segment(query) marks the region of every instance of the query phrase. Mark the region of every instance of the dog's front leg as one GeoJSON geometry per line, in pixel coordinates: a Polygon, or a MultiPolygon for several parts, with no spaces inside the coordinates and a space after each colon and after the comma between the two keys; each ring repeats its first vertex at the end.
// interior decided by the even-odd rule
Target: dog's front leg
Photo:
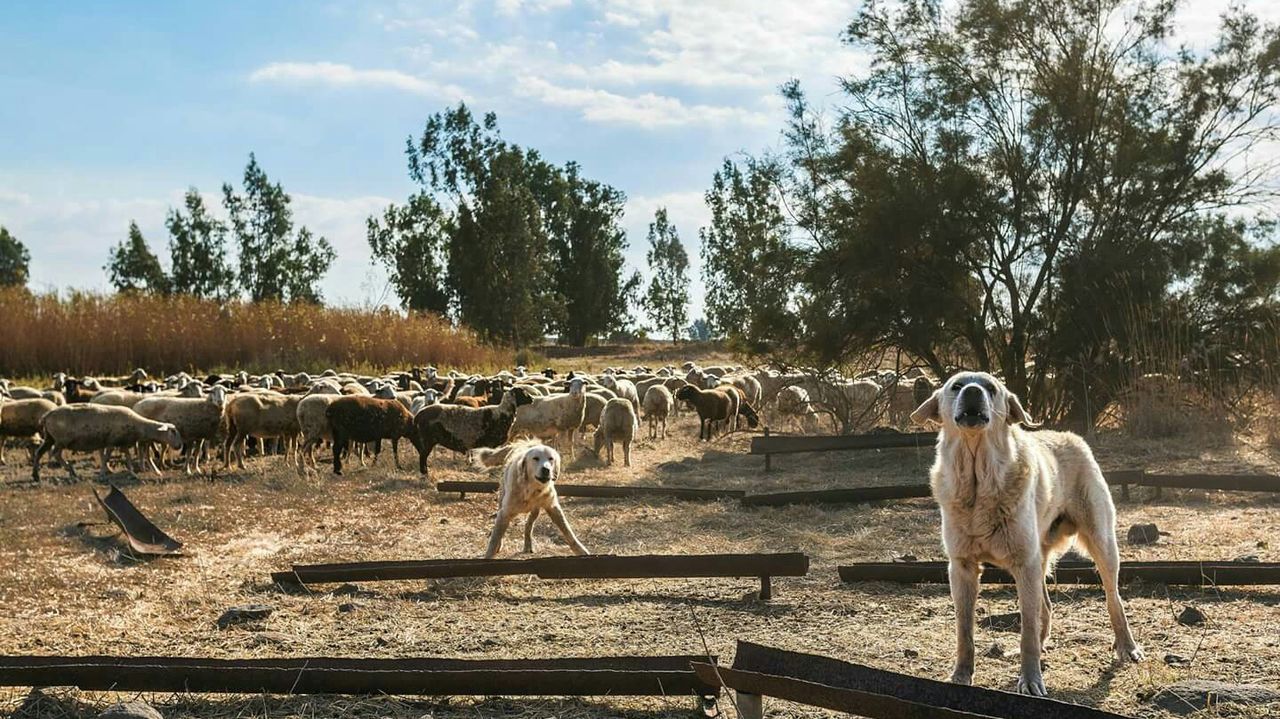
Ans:
{"type": "Polygon", "coordinates": [[[500,551],[504,535],[507,530],[511,520],[510,514],[504,509],[500,509],[495,521],[495,524],[485,556],[485,559],[492,559],[500,551]]]}
{"type": "Polygon", "coordinates": [[[948,572],[950,588],[956,615],[956,658],[951,681],[960,684],[971,684],[974,671],[974,620],[976,601],[978,593],[980,568],[976,562],[952,558],[949,563],[948,572]]]}
{"type": "Polygon", "coordinates": [[[539,517],[540,507],[534,507],[527,517],[524,529],[524,545],[523,552],[527,554],[533,553],[533,545],[532,532],[535,520],[539,517]]]}
{"type": "Polygon", "coordinates": [[[550,507],[547,512],[553,522],[559,530],[567,543],[570,545],[575,554],[582,555],[590,554],[586,547],[581,543],[572,530],[561,508],[557,502],[550,507]]]}
{"type": "Polygon", "coordinates": [[[1011,570],[1016,584],[1021,620],[1021,670],[1017,684],[1018,692],[1035,696],[1046,696],[1047,692],[1041,672],[1041,638],[1040,621],[1045,588],[1039,556],[1023,562],[1011,570]]]}

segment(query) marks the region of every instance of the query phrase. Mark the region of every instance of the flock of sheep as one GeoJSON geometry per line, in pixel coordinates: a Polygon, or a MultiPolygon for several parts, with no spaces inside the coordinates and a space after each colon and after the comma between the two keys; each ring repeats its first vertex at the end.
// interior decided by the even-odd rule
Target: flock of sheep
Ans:
{"type": "Polygon", "coordinates": [[[611,368],[597,374],[544,372],[531,373],[522,367],[488,376],[442,373],[429,366],[375,377],[327,370],[323,373],[219,374],[198,378],[181,372],[153,382],[143,369],[119,378],[72,378],[58,372],[47,390],[0,381],[0,463],[4,463],[4,439],[22,440],[31,454],[32,479],[39,480],[41,463],[46,454],[74,476],[74,467],[61,456],[64,451],[99,453],[100,472],[106,475],[113,451],[120,449],[138,470],[181,465],[187,473],[200,473],[220,449],[223,466],[243,468],[248,447],[260,454],[283,453],[302,474],[316,466],[316,447],[331,443],[333,471],[341,475],[344,459],[380,453],[382,440],[390,441],[398,469],[401,438],[418,450],[420,473],[427,476],[429,455],[438,446],[462,453],[501,446],[519,437],[535,438],[573,454],[580,439],[613,465],[615,445],[621,445],[624,466],[631,465],[630,449],[644,417],[650,439],[667,438],[667,418],[690,408],[700,417],[699,439],[708,440],[743,423],[756,428],[766,407],[779,425],[794,422],[809,432],[819,431],[822,415],[836,411],[870,413],[898,423],[934,386],[926,376],[901,377],[891,372],[844,381],[819,380],[807,374],[745,369],[739,366],[700,366],[688,361],[683,366],[611,368]]]}

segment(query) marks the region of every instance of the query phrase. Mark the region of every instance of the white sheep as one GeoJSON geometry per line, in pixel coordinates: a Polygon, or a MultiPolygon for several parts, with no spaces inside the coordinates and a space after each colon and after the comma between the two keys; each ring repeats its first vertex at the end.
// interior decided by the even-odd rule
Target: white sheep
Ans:
{"type": "Polygon", "coordinates": [[[316,469],[315,448],[323,441],[332,441],[332,432],[326,414],[329,404],[345,395],[330,392],[308,394],[298,402],[295,413],[302,439],[297,454],[297,469],[300,476],[304,476],[307,464],[316,469]]]}
{"type": "Polygon", "coordinates": [[[51,411],[59,406],[50,400],[38,397],[39,398],[13,399],[0,402],[0,464],[5,464],[4,440],[10,437],[31,440],[39,434],[41,420],[51,411]]]}
{"type": "Polygon", "coordinates": [[[598,457],[602,447],[607,446],[607,464],[611,466],[614,462],[614,444],[620,441],[623,447],[624,466],[631,467],[630,450],[631,444],[639,430],[638,419],[631,402],[623,398],[615,398],[607,402],[602,413],[600,424],[595,431],[593,438],[593,451],[598,457]]]}
{"type": "MultiPolygon", "coordinates": [[[[174,425],[146,419],[127,407],[81,403],[57,408],[46,414],[41,424],[42,442],[33,459],[32,476],[34,481],[39,481],[40,460],[46,452],[67,450],[89,452],[100,451],[100,477],[106,477],[111,449],[120,448],[127,452],[142,443],[161,442],[175,449],[182,447],[182,436],[174,425]]],[[[70,463],[65,464],[74,478],[75,472],[70,463]]]]}
{"type": "Polygon", "coordinates": [[[661,438],[666,439],[666,421],[675,404],[674,398],[671,392],[663,384],[655,384],[648,388],[643,398],[644,419],[648,422],[650,439],[656,439],[658,435],[658,427],[661,426],[661,438]]]}
{"type": "Polygon", "coordinates": [[[627,379],[621,379],[612,374],[607,374],[601,378],[601,384],[606,388],[616,393],[618,397],[627,399],[632,402],[634,412],[638,415],[640,411],[640,400],[636,386],[633,382],[627,379]]]}
{"type": "Polygon", "coordinates": [[[570,381],[568,393],[546,397],[531,397],[531,402],[518,408],[511,430],[511,437],[527,436],[540,439],[549,443],[567,435],[570,457],[574,456],[574,445],[578,429],[582,425],[585,413],[585,384],[582,379],[576,378],[570,381]]]}
{"type": "Polygon", "coordinates": [[[186,456],[183,469],[187,475],[201,472],[199,461],[209,442],[216,440],[221,430],[223,413],[226,402],[226,390],[220,386],[215,386],[206,397],[180,397],[166,396],[148,397],[138,402],[133,408],[140,416],[159,422],[171,424],[177,428],[184,441],[186,456]]]}

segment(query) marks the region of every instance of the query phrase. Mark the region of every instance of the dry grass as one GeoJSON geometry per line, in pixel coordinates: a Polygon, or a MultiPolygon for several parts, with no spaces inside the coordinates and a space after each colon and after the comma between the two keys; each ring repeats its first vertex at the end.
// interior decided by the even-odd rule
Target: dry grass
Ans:
{"type": "MultiPolygon", "coordinates": [[[[936,509],[928,499],[855,506],[802,506],[745,510],[731,502],[564,500],[569,518],[588,547],[598,553],[695,553],[741,551],[806,551],[814,560],[808,577],[776,579],[773,603],[753,600],[754,580],[546,581],[523,577],[365,584],[358,596],[281,594],[267,575],[294,562],[480,556],[496,504],[493,496],[440,496],[409,471],[395,472],[386,453],[380,466],[301,479],[278,458],[252,460],[250,471],[205,479],[121,480],[128,495],[161,526],[187,543],[188,557],[137,562],[121,558],[107,526],[77,527],[102,518],[86,485],[56,482],[0,492],[0,654],[139,654],[244,657],[320,655],[384,657],[530,657],[700,653],[702,632],[722,661],[731,661],[735,638],[825,654],[927,677],[946,677],[952,655],[951,604],[945,586],[840,585],[836,564],[914,554],[921,559],[941,559],[936,509]],[[268,603],[276,612],[258,625],[218,630],[213,622],[228,606],[268,603]]],[[[1179,677],[1272,683],[1280,673],[1279,594],[1275,589],[1194,589],[1136,585],[1124,589],[1135,631],[1151,658],[1141,665],[1113,669],[1110,634],[1100,590],[1071,587],[1053,589],[1056,622],[1045,675],[1054,696],[1131,714],[1153,715],[1143,698],[1179,677]],[[1211,619],[1204,629],[1180,626],[1172,617],[1185,604],[1199,605],[1211,619]],[[1194,658],[1190,668],[1172,669],[1160,660],[1168,652],[1194,658]]],[[[773,474],[762,473],[762,458],[748,457],[743,434],[700,446],[692,419],[683,416],[666,442],[640,444],[631,469],[603,467],[582,450],[564,482],[737,488],[761,491],[923,481],[932,453],[912,450],[777,457],[773,474]]],[[[689,716],[690,699],[468,699],[420,701],[401,698],[149,696],[167,716],[220,717],[645,717],[689,716]]],[[[1158,503],[1145,494],[1119,506],[1121,527],[1152,520],[1173,534],[1154,547],[1121,546],[1125,559],[1228,559],[1248,553],[1275,562],[1277,501],[1274,497],[1167,491],[1158,503]]],[[[1131,441],[1113,433],[1098,441],[1104,468],[1136,465],[1275,472],[1278,464],[1266,448],[1131,441]]],[[[979,658],[977,682],[1011,690],[1017,670],[1017,635],[979,628],[979,652],[999,642],[1006,658],[979,658]]],[[[91,716],[105,703],[128,696],[60,690],[46,693],[27,716],[91,716]]],[[[477,472],[446,452],[431,461],[434,480],[475,478],[477,472]]],[[[986,589],[978,611],[989,614],[1014,611],[1013,591],[986,589]]],[[[545,519],[536,533],[539,555],[568,553],[545,519]]],[[[802,707],[773,702],[770,717],[808,717],[820,714],[802,707]]],[[[16,710],[28,697],[23,690],[0,690],[0,711],[16,710]]],[[[518,529],[511,529],[503,555],[519,549],[518,529]]],[[[3,469],[6,480],[24,475],[26,466],[3,469]]]]}
{"type": "Polygon", "coordinates": [[[433,364],[464,369],[487,369],[506,363],[509,354],[481,343],[471,331],[455,329],[442,317],[426,314],[405,317],[391,311],[333,308],[301,304],[218,302],[183,296],[161,297],[74,293],[64,299],[56,294],[34,295],[22,289],[0,289],[0,316],[5,318],[4,352],[0,355],[0,373],[22,377],[47,376],[51,371],[72,369],[83,374],[125,374],[140,366],[155,371],[209,371],[230,368],[269,372],[281,367],[294,371],[319,371],[332,366],[360,370],[433,364]]]}

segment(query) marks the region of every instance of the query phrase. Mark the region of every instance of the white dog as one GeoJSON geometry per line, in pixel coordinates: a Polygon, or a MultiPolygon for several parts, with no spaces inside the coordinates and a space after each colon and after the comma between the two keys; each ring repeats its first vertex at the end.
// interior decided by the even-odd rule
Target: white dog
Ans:
{"type": "Polygon", "coordinates": [[[1015,579],[1021,617],[1021,671],[1017,685],[1019,692],[1042,696],[1047,694],[1041,671],[1040,652],[1050,630],[1051,610],[1045,577],[1075,536],[1095,561],[1103,586],[1119,661],[1142,661],[1144,653],[1132,636],[1118,591],[1119,552],[1115,535],[1115,511],[1107,485],[1088,445],[1077,435],[1065,432],[1025,432],[1019,425],[1035,428],[1015,395],[990,373],[962,372],[952,377],[911,415],[916,423],[937,422],[942,426],[931,476],[932,492],[941,509],[943,543],[949,559],[949,581],[957,618],[957,657],[951,681],[969,685],[974,671],[973,621],[982,562],[1006,569],[1015,579]]]}
{"type": "Polygon", "coordinates": [[[573,532],[559,504],[554,482],[560,473],[561,459],[557,451],[535,440],[525,440],[494,450],[481,451],[480,461],[487,463],[494,458],[505,459],[499,491],[499,508],[485,558],[493,558],[499,551],[506,531],[512,520],[519,514],[529,514],[524,530],[524,553],[533,552],[532,530],[540,511],[546,511],[576,555],[590,554],[573,532]]]}

